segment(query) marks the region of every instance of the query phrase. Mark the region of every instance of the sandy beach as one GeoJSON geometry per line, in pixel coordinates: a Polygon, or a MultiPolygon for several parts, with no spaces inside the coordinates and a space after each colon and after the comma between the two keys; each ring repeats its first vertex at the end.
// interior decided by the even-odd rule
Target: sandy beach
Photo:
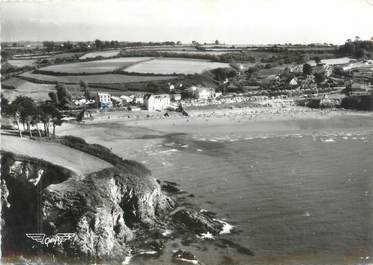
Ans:
{"type": "Polygon", "coordinates": [[[93,119],[87,119],[80,123],[66,123],[56,130],[65,135],[70,131],[76,131],[77,128],[86,128],[102,127],[111,128],[122,125],[126,126],[126,131],[121,133],[129,138],[137,138],[150,132],[152,135],[178,133],[205,135],[218,135],[224,133],[238,132],[259,134],[266,133],[273,133],[283,131],[296,131],[302,128],[292,126],[292,122],[311,120],[327,123],[336,119],[348,116],[353,116],[366,117],[368,121],[373,119],[373,113],[369,112],[362,112],[339,109],[313,109],[293,106],[295,107],[278,108],[270,107],[246,108],[210,109],[199,109],[187,110],[189,116],[185,116],[178,112],[169,112],[171,111],[157,112],[139,111],[135,112],[123,111],[100,113],[93,114],[93,119]]]}

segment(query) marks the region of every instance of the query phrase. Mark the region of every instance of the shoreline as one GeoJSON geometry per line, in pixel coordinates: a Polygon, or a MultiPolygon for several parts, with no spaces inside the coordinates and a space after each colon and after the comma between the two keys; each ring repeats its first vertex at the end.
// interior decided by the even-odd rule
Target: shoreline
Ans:
{"type": "MultiPolygon", "coordinates": [[[[139,112],[122,111],[93,114],[94,120],[85,120],[81,123],[73,122],[63,124],[57,131],[67,135],[72,131],[97,128],[116,129],[116,126],[123,127],[123,133],[120,135],[125,138],[136,138],[141,135],[148,136],[149,134],[160,135],[179,133],[184,133],[193,135],[198,134],[208,134],[233,133],[238,131],[242,133],[274,133],[289,130],[293,132],[296,131],[307,130],[307,128],[300,128],[298,123],[302,123],[302,121],[314,121],[320,123],[351,117],[373,118],[373,112],[354,111],[341,109],[314,109],[298,107],[275,108],[277,107],[242,108],[214,109],[205,109],[189,110],[189,116],[184,116],[180,113],[167,111],[159,112],[137,111],[139,112]],[[163,115],[168,112],[167,118],[163,115]]],[[[308,130],[313,131],[318,128],[309,128],[308,130]]],[[[368,123],[366,127],[371,127],[368,123]]]]}

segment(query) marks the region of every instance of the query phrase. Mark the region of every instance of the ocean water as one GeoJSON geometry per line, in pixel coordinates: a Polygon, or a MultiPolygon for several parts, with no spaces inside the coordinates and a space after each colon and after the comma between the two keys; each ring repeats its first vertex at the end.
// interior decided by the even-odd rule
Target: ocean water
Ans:
{"type": "MultiPolygon", "coordinates": [[[[371,120],[342,117],[331,121],[298,121],[286,122],[276,128],[290,128],[292,130],[272,133],[265,125],[265,132],[252,134],[234,128],[223,133],[199,134],[177,134],[151,138],[125,139],[115,134],[112,139],[92,134],[87,136],[89,141],[101,143],[112,148],[114,152],[143,163],[152,170],[154,177],[179,183],[180,188],[196,196],[192,199],[199,207],[217,213],[218,218],[223,219],[234,226],[237,232],[223,236],[252,250],[255,256],[250,257],[229,248],[221,250],[209,241],[185,246],[176,241],[169,244],[161,257],[150,259],[134,259],[132,264],[168,264],[170,253],[180,248],[190,250],[205,264],[369,264],[373,262],[373,137],[371,120]]],[[[117,126],[118,131],[125,130],[125,126],[117,126]]],[[[276,127],[273,121],[271,126],[276,127]]]]}

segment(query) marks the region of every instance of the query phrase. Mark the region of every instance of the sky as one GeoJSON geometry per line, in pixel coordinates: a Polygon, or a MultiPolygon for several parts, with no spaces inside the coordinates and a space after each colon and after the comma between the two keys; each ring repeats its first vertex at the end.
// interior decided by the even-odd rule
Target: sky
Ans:
{"type": "Polygon", "coordinates": [[[218,40],[223,43],[234,44],[314,43],[324,42],[338,44],[344,43],[346,39],[358,36],[362,39],[370,39],[373,35],[373,0],[22,0],[0,0],[1,41],[17,41],[21,40],[38,41],[48,40],[59,41],[84,41],[97,39],[106,40],[133,41],[181,41],[186,44],[195,40],[202,43],[218,40]]]}

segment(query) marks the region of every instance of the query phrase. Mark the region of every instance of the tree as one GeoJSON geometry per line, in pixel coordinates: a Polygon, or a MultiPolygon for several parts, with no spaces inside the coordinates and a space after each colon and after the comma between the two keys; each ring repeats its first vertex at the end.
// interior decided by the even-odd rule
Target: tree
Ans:
{"type": "Polygon", "coordinates": [[[6,99],[2,93],[1,94],[1,113],[7,113],[7,109],[9,105],[9,102],[7,98],[6,99]]]}
{"type": "Polygon", "coordinates": [[[90,99],[89,86],[87,82],[82,80],[80,80],[80,87],[82,91],[83,89],[84,95],[84,96],[86,99],[90,99]]]}
{"type": "Polygon", "coordinates": [[[19,120],[24,124],[26,123],[30,136],[32,137],[32,134],[31,127],[36,114],[36,105],[33,99],[29,97],[22,96],[18,96],[12,103],[13,106],[14,116],[16,120],[18,128],[19,126],[19,120]]]}
{"type": "Polygon", "coordinates": [[[229,68],[217,68],[211,71],[214,75],[214,78],[219,81],[223,81],[227,79],[228,78],[232,78],[236,76],[237,74],[238,73],[234,70],[229,68]]]}
{"type": "Polygon", "coordinates": [[[315,73],[315,81],[318,85],[319,84],[325,80],[325,73],[315,73]]]}
{"type": "Polygon", "coordinates": [[[16,105],[14,104],[9,104],[9,103],[6,98],[3,97],[3,94],[1,94],[1,114],[3,115],[7,115],[13,117],[15,122],[16,122],[18,131],[19,131],[19,135],[22,139],[22,132],[20,126],[20,115],[16,105]]]}
{"type": "Polygon", "coordinates": [[[219,40],[215,40],[215,45],[219,45],[220,44],[219,40]]]}
{"type": "Polygon", "coordinates": [[[43,47],[49,52],[54,50],[55,48],[55,43],[52,41],[44,41],[43,43],[43,47]]]}
{"type": "Polygon", "coordinates": [[[58,83],[56,86],[56,91],[57,107],[59,107],[63,109],[67,109],[72,103],[72,97],[71,95],[64,85],[58,83]]]}
{"type": "Polygon", "coordinates": [[[96,49],[102,49],[103,47],[103,42],[101,40],[97,39],[95,41],[95,45],[96,49]]]}
{"type": "Polygon", "coordinates": [[[318,65],[322,62],[321,61],[320,57],[316,56],[313,58],[317,66],[318,65]]]}
{"type": "Polygon", "coordinates": [[[312,69],[311,65],[306,63],[306,64],[303,65],[303,74],[306,75],[311,75],[312,73],[312,69]]]}
{"type": "Polygon", "coordinates": [[[47,102],[42,103],[40,107],[40,119],[44,124],[44,128],[45,134],[49,137],[50,137],[50,133],[49,129],[51,123],[53,127],[53,137],[55,137],[55,133],[56,127],[61,125],[63,121],[62,119],[62,115],[55,104],[52,102],[45,101],[47,102]]]}

